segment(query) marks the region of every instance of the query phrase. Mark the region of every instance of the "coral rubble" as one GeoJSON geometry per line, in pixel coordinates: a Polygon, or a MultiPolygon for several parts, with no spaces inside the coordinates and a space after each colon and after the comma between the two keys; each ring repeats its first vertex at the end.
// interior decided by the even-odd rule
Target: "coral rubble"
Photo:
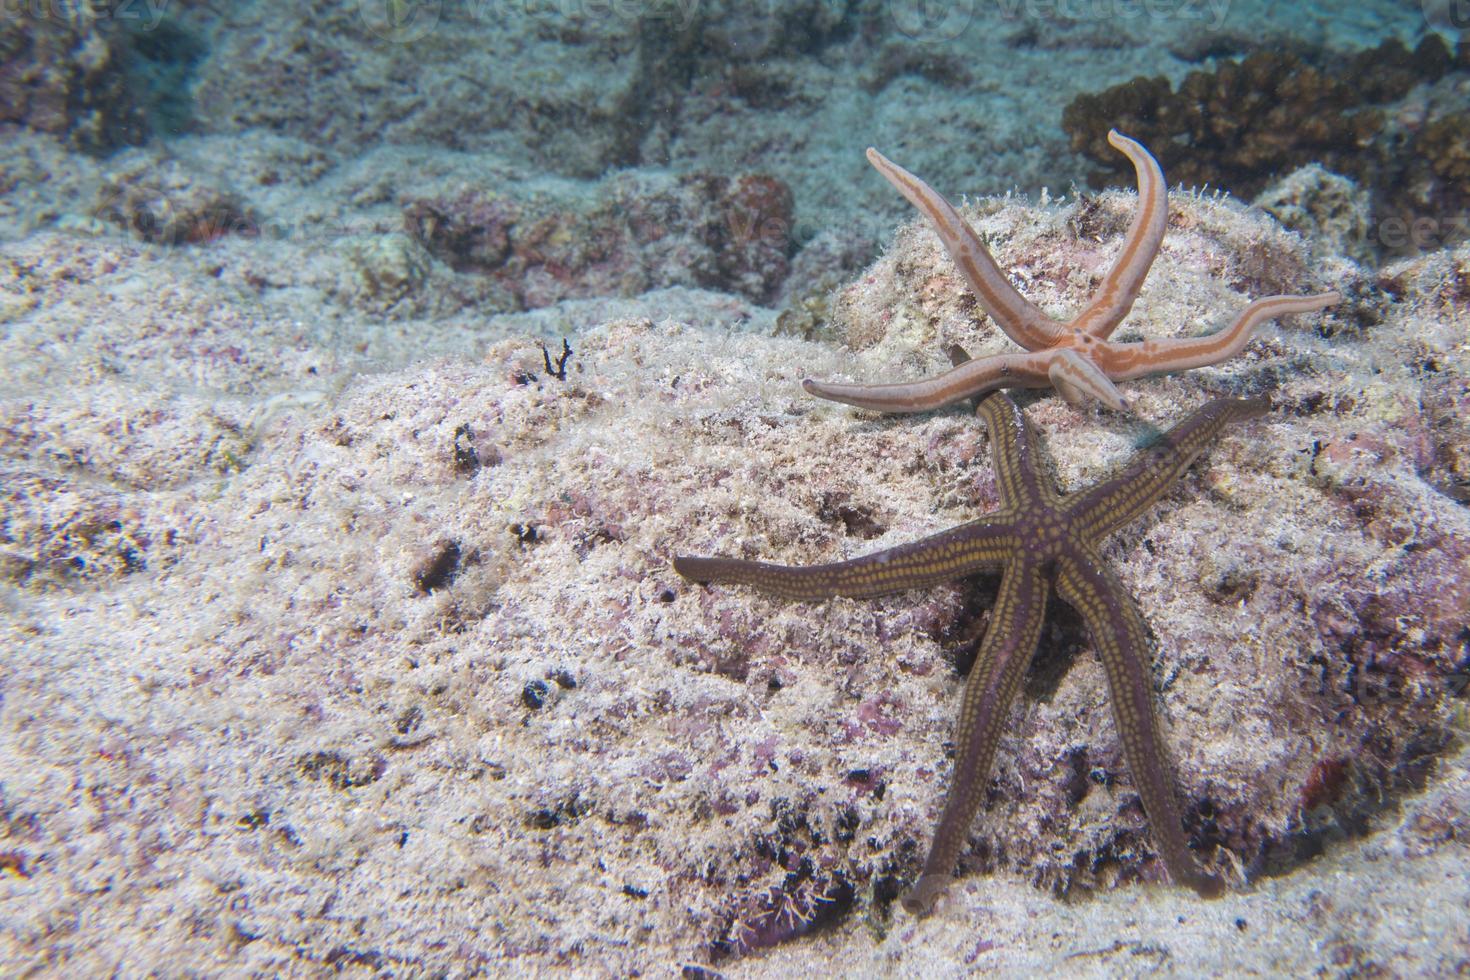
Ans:
{"type": "MultiPolygon", "coordinates": [[[[1416,86],[1430,86],[1453,73],[1462,78],[1470,66],[1470,44],[1462,40],[1452,52],[1439,35],[1430,33],[1411,50],[1395,39],[1351,56],[1323,56],[1314,64],[1298,53],[1263,49],[1237,61],[1224,61],[1212,71],[1192,71],[1176,87],[1163,77],[1139,77],[1096,93],[1077,96],[1064,110],[1062,120],[1075,148],[1123,183],[1128,174],[1106,143],[1107,131],[1115,126],[1154,148],[1171,182],[1198,187],[1213,186],[1249,199],[1295,169],[1312,163],[1355,179],[1373,193],[1376,218],[1413,221],[1464,209],[1470,202],[1470,168],[1466,168],[1466,112],[1462,98],[1406,107],[1402,102],[1416,86]]],[[[1430,242],[1406,242],[1389,235],[1372,244],[1392,253],[1434,247],[1470,233],[1460,228],[1453,237],[1444,230],[1430,242]]]]}

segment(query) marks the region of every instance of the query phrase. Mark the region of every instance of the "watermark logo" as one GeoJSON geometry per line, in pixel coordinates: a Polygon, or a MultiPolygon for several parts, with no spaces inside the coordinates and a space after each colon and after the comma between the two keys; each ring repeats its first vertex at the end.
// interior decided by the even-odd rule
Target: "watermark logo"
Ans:
{"type": "Polygon", "coordinates": [[[33,20],[49,20],[66,24],[78,31],[88,30],[101,20],[109,20],[125,24],[130,28],[142,32],[155,30],[164,18],[170,0],[120,0],[116,3],[99,7],[88,0],[0,0],[0,13],[9,23],[26,18],[33,20]]]}
{"type": "Polygon", "coordinates": [[[890,17],[899,31],[913,40],[923,42],[938,42],[956,38],[968,28],[974,16],[974,0],[890,0],[888,6],[890,17]]]}
{"type": "Polygon", "coordinates": [[[1036,22],[1045,21],[1065,23],[1073,22],[1116,23],[1169,20],[1202,24],[1209,30],[1216,31],[1223,28],[1233,0],[995,0],[1002,20],[1036,22]]]}
{"type": "Polygon", "coordinates": [[[1427,23],[1435,29],[1450,32],[1464,31],[1470,28],[1470,0],[1421,0],[1421,6],[1427,23]]]}
{"type": "Polygon", "coordinates": [[[169,0],[124,0],[112,8],[112,17],[116,20],[144,32],[153,31],[159,24],[165,15],[169,0]]]}
{"type": "Polygon", "coordinates": [[[443,0],[358,0],[359,15],[368,30],[381,39],[394,43],[408,43],[423,37],[437,26],[442,13],[443,0]]]}
{"type": "MultiPolygon", "coordinates": [[[[1380,674],[1360,671],[1353,667],[1347,677],[1343,689],[1356,704],[1365,706],[1382,705],[1420,699],[1433,690],[1433,686],[1425,688],[1380,674]]],[[[1464,698],[1470,685],[1470,669],[1461,668],[1440,677],[1436,683],[1442,684],[1442,695],[1452,698],[1464,698]]]]}
{"type": "Polygon", "coordinates": [[[1439,249],[1470,239],[1470,211],[1439,215],[1391,214],[1379,219],[1368,231],[1370,243],[1392,252],[1425,252],[1439,249]]]}
{"type": "Polygon", "coordinates": [[[1452,697],[1459,697],[1465,694],[1467,689],[1470,685],[1470,670],[1464,670],[1449,675],[1447,679],[1447,689],[1452,697]]]}
{"type": "MultiPolygon", "coordinates": [[[[680,31],[690,28],[701,15],[700,8],[704,0],[463,0],[470,19],[477,22],[499,24],[512,17],[526,17],[549,23],[597,19],[618,19],[626,22],[667,21],[680,31]]],[[[779,0],[767,0],[768,11],[779,0]]]]}

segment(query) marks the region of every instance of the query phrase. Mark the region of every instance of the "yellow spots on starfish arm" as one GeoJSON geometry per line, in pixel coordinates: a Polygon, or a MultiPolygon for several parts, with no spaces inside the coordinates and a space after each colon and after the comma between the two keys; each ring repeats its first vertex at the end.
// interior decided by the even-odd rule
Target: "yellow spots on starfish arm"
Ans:
{"type": "Polygon", "coordinates": [[[1188,849],[1178,797],[1154,707],[1147,633],[1139,610],[1113,574],[1092,554],[1084,552],[1070,556],[1060,564],[1056,580],[1057,592],[1084,620],[1108,679],[1115,722],[1129,770],[1150,823],[1165,866],[1175,882],[1193,887],[1201,896],[1214,897],[1224,889],[1220,878],[1203,872],[1188,849]]]}
{"type": "Polygon", "coordinates": [[[1159,499],[1205,449],[1216,440],[1227,425],[1265,413],[1269,406],[1262,400],[1217,399],[1208,403],[1161,435],[1153,444],[1137,455],[1121,473],[1105,482],[1069,497],[1069,509],[1078,514],[1084,537],[1096,541],[1140,516],[1159,499]]]}
{"type": "Polygon", "coordinates": [[[917,542],[844,562],[800,568],[731,559],[679,557],[674,568],[694,581],[746,584],[789,598],[812,600],[836,596],[872,596],[935,584],[985,569],[1005,569],[999,595],[964,695],[956,730],[957,762],[943,813],[922,874],[904,904],[917,914],[926,914],[947,885],[975,814],[1008,711],[1039,639],[1049,580],[1082,617],[1103,662],[1123,750],[1170,876],[1209,897],[1220,893],[1223,883],[1197,866],[1184,838],[1179,800],[1155,713],[1146,626],[1132,599],[1101,559],[1096,546],[1104,534],[1144,511],[1229,422],[1263,412],[1261,403],[1222,400],[1210,403],[1177,424],[1112,480],[1059,499],[1037,464],[1024,417],[1009,398],[997,391],[980,404],[980,412],[992,434],[994,467],[1005,506],[1000,512],[917,542]]]}
{"type": "Polygon", "coordinates": [[[685,578],[699,582],[749,585],[785,598],[812,601],[838,597],[872,597],[924,587],[983,571],[999,569],[1020,544],[1004,525],[975,522],[934,537],[848,561],[810,566],[788,566],[736,559],[677,557],[673,566],[685,578]]]}

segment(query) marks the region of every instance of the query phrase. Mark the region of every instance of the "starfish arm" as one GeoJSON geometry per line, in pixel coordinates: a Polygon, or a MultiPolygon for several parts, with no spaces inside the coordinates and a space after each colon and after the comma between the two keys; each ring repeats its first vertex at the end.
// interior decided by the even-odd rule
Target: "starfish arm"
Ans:
{"type": "Polygon", "coordinates": [[[1116,476],[1089,489],[1077,492],[1068,498],[1068,508],[1074,516],[1079,534],[1086,540],[1096,542],[1135,519],[1154,504],[1230,423],[1264,414],[1270,406],[1263,400],[1216,399],[1201,407],[1163,433],[1153,445],[1140,453],[1116,476]]]}
{"type": "Polygon", "coordinates": [[[1054,388],[1073,406],[1082,407],[1090,400],[1096,401],[1116,411],[1128,411],[1128,404],[1114,384],[1098,366],[1085,356],[1070,348],[1063,348],[1050,352],[1051,358],[1047,374],[1054,388]]]}
{"type": "Polygon", "coordinates": [[[928,218],[951,257],[981,304],[1011,340],[1030,351],[1051,346],[1062,336],[1063,327],[1025,299],[1010,283],[976,233],[948,201],[921,179],[886,158],[874,148],[868,148],[867,159],[904,197],[928,218]]]}
{"type": "Polygon", "coordinates": [[[956,863],[987,788],[992,761],[1012,704],[1035,651],[1044,619],[1048,587],[1036,563],[1022,559],[1006,568],[987,630],[966,685],[955,731],[956,761],[943,812],[919,880],[903,899],[904,906],[915,915],[926,915],[951,881],[956,863]]]}
{"type": "Polygon", "coordinates": [[[1138,142],[1111,129],[1107,138],[1111,145],[1125,154],[1134,165],[1138,186],[1138,203],[1122,252],[1090,303],[1073,321],[1074,328],[1101,339],[1107,338],[1130,311],[1157,253],[1166,229],[1168,205],[1167,190],[1162,172],[1155,158],[1138,142]]]}
{"type": "Polygon", "coordinates": [[[1216,897],[1224,890],[1220,877],[1206,873],[1192,856],[1186,841],[1176,785],[1156,716],[1145,625],[1137,607],[1120,582],[1095,553],[1067,555],[1058,564],[1056,582],[1057,593],[1080,614],[1104,664],[1115,721],[1126,759],[1164,863],[1175,883],[1188,886],[1204,897],[1216,897]]]}
{"type": "Polygon", "coordinates": [[[804,390],[815,396],[873,410],[900,413],[913,413],[929,411],[1005,386],[1044,386],[1048,383],[1043,359],[1038,354],[988,356],[970,360],[944,373],[914,382],[871,385],[847,384],[805,379],[802,383],[804,390]]]}
{"type": "Polygon", "coordinates": [[[1020,543],[1007,521],[993,518],[971,522],[927,538],[847,561],[809,566],[787,566],[738,559],[677,556],[673,568],[683,577],[694,582],[750,585],[760,590],[794,600],[815,601],[841,596],[858,598],[884,595],[931,586],[979,572],[999,570],[1020,543]]]}
{"type": "Polygon", "coordinates": [[[1334,291],[1306,296],[1272,296],[1255,300],[1244,309],[1230,326],[1204,337],[1159,339],[1125,344],[1109,344],[1101,358],[1108,375],[1116,381],[1124,381],[1155,373],[1172,373],[1218,363],[1236,355],[1243,349],[1260,323],[1282,315],[1311,312],[1336,304],[1342,297],[1334,291]]]}
{"type": "Polygon", "coordinates": [[[1012,400],[1002,392],[996,392],[981,401],[976,411],[983,421],[991,442],[992,464],[1002,509],[1019,511],[1037,504],[1053,505],[1059,502],[1059,497],[1036,448],[1034,436],[1024,415],[1012,400]]]}

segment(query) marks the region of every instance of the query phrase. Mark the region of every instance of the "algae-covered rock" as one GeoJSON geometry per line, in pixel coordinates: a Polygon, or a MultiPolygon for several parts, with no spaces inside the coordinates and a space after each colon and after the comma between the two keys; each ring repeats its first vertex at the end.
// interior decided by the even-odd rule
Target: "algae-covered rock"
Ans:
{"type": "MultiPolygon", "coordinates": [[[[963,410],[892,421],[809,400],[797,385],[803,374],[922,374],[952,339],[978,352],[1010,343],[975,313],[930,233],[918,224],[843,294],[833,315],[853,322],[880,304],[928,332],[876,333],[864,352],[630,316],[581,335],[562,378],[546,370],[538,343],[513,336],[482,351],[361,377],[316,400],[297,399],[255,422],[248,466],[209,472],[166,493],[115,485],[102,495],[57,488],[96,515],[72,537],[105,563],[94,578],[26,571],[8,542],[7,691],[0,741],[10,873],[36,910],[70,909],[72,881],[148,882],[127,900],[92,906],[96,934],[58,940],[38,914],[18,914],[14,958],[104,965],[141,929],[180,963],[227,951],[265,971],[354,960],[428,971],[472,963],[487,971],[555,962],[648,972],[664,961],[741,966],[741,955],[832,957],[857,965],[896,955],[913,926],[892,902],[916,872],[944,796],[962,662],[994,594],[987,578],[874,600],[789,603],[746,589],[690,586],[671,571],[673,554],[725,554],[805,565],[893,546],[983,515],[997,505],[987,433],[963,410]],[[142,568],[129,569],[126,536],[149,535],[142,568]]],[[[1454,735],[1462,720],[1470,519],[1442,484],[1455,472],[1459,431],[1417,394],[1464,382],[1462,335],[1433,268],[1400,267],[1387,303],[1350,263],[1306,254],[1299,239],[1230,201],[1179,196],[1168,240],[1126,329],[1151,337],[1199,331],[1266,288],[1332,284],[1353,297],[1327,316],[1269,325],[1241,357],[1210,369],[1131,383],[1136,417],[1079,412],[1047,392],[1024,399],[1066,489],[1104,476],[1154,429],[1214,394],[1267,395],[1276,410],[1228,433],[1150,515],[1116,537],[1108,553],[1152,628],[1159,699],[1198,851],[1239,893],[1207,907],[1166,888],[1111,725],[1103,675],[1078,620],[1058,604],[947,904],[923,934],[949,957],[1031,963],[1022,922],[1082,914],[1044,895],[1093,896],[1087,916],[1196,921],[1223,936],[1309,901],[1319,875],[1381,847],[1395,806],[1414,814],[1394,881],[1414,881],[1453,858],[1454,735]],[[1005,948],[951,949],[954,920],[992,922],[1005,948]]],[[[1123,194],[1038,207],[998,200],[972,212],[1029,295],[1058,312],[1082,302],[1111,258],[1133,202],[1123,194]]],[[[67,524],[22,510],[12,528],[56,553],[67,524]]],[[[116,437],[103,429],[78,429],[72,452],[83,461],[116,437]]],[[[141,347],[117,378],[154,376],[141,347]]],[[[1320,912],[1324,922],[1369,927],[1348,909],[1320,912]]],[[[2,440],[14,460],[15,415],[2,440]]]]}

